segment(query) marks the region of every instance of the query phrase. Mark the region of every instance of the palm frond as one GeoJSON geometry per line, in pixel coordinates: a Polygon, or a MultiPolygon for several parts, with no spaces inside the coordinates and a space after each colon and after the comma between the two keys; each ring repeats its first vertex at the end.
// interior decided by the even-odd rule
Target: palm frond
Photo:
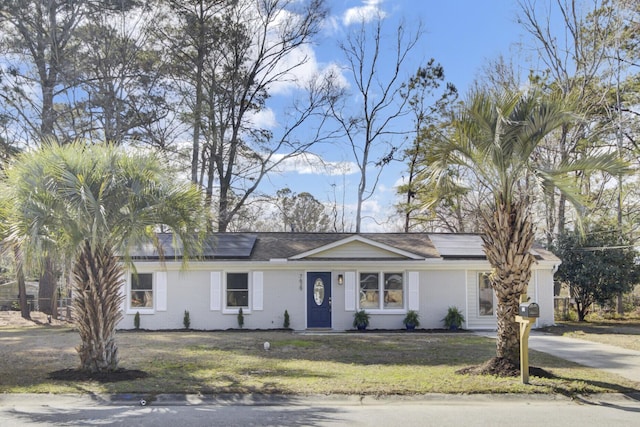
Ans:
{"type": "Polygon", "coordinates": [[[188,246],[186,255],[197,255],[197,231],[205,228],[201,194],[196,188],[187,182],[181,182],[169,169],[164,161],[153,152],[136,153],[108,144],[86,144],[80,141],[63,146],[46,144],[38,150],[21,154],[7,173],[7,181],[11,191],[6,195],[13,200],[15,207],[12,215],[11,228],[13,236],[25,236],[29,254],[35,257],[44,250],[56,250],[76,251],[82,241],[88,239],[95,247],[109,242],[117,247],[118,252],[123,256],[137,244],[150,241],[150,231],[161,225],[174,230],[188,246]]]}
{"type": "MultiPolygon", "coordinates": [[[[563,110],[564,106],[554,100],[546,99],[535,92],[524,93],[507,91],[499,94],[476,91],[471,93],[468,100],[452,120],[448,134],[441,134],[439,139],[431,145],[425,158],[426,168],[429,172],[425,175],[431,185],[449,184],[443,178],[451,166],[463,168],[476,178],[477,184],[484,186],[498,199],[503,200],[509,205],[515,196],[520,183],[524,182],[534,167],[533,154],[543,139],[571,117],[563,110]]],[[[442,186],[441,190],[432,194],[441,194],[448,189],[442,186]]]]}

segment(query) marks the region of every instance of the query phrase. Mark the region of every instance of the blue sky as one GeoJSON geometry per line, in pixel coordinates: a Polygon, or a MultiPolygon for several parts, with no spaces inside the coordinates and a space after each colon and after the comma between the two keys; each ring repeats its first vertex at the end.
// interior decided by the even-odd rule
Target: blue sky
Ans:
{"type": "MultiPolygon", "coordinates": [[[[425,32],[404,71],[405,80],[420,66],[432,57],[443,65],[447,81],[452,82],[463,96],[481,71],[483,65],[501,55],[507,58],[514,56],[525,32],[517,23],[517,2],[513,0],[329,0],[330,17],[317,45],[314,49],[314,65],[319,68],[344,65],[344,59],[337,45],[340,38],[358,26],[351,24],[353,18],[379,12],[385,15],[387,29],[392,30],[401,18],[410,27],[422,22],[425,32]]],[[[346,220],[355,219],[355,199],[359,177],[354,167],[347,147],[325,146],[316,149],[317,154],[326,162],[343,167],[346,173],[332,174],[299,162],[292,164],[280,176],[271,176],[262,189],[267,192],[287,186],[296,193],[308,192],[323,203],[330,203],[336,198],[340,204],[344,199],[346,220]]],[[[397,222],[389,221],[396,198],[395,187],[400,181],[405,168],[403,164],[393,164],[385,170],[374,197],[365,205],[362,231],[399,231],[397,222]]],[[[353,92],[353,88],[349,86],[348,91],[353,92]]],[[[343,73],[348,81],[348,74],[343,73]]]]}

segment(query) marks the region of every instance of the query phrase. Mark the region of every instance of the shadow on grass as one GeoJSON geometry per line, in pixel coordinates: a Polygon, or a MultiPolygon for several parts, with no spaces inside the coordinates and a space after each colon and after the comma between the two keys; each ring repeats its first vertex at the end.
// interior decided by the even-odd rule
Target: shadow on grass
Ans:
{"type": "Polygon", "coordinates": [[[50,379],[64,381],[95,381],[101,383],[105,383],[127,381],[131,381],[143,378],[147,378],[149,374],[143,371],[135,369],[131,370],[122,368],[116,369],[118,370],[107,372],[99,372],[93,373],[76,369],[64,369],[52,372],[46,377],[50,379]]]}
{"type": "Polygon", "coordinates": [[[604,390],[608,390],[609,393],[616,393],[627,396],[635,400],[640,401],[640,393],[638,390],[613,383],[594,380],[590,380],[586,381],[582,379],[554,375],[548,378],[563,381],[558,385],[551,386],[554,393],[563,395],[582,402],[587,402],[594,403],[583,397],[579,390],[569,389],[563,386],[563,384],[584,382],[591,387],[599,388],[604,390]]]}
{"type": "Polygon", "coordinates": [[[186,348],[204,356],[213,352],[222,351],[230,355],[259,357],[269,360],[292,361],[329,362],[367,366],[374,365],[458,366],[462,364],[471,364],[488,359],[495,354],[495,345],[492,340],[470,334],[373,334],[307,335],[303,336],[288,334],[258,333],[253,335],[240,334],[233,340],[218,340],[215,336],[210,342],[202,341],[186,348]],[[264,351],[263,345],[265,341],[270,341],[270,351],[264,351]]]}
{"type": "Polygon", "coordinates": [[[624,322],[620,321],[616,322],[603,322],[595,321],[593,322],[585,321],[583,322],[559,322],[557,325],[544,328],[540,330],[558,335],[562,335],[568,333],[581,333],[599,335],[640,335],[640,322],[636,321],[624,322]]]}

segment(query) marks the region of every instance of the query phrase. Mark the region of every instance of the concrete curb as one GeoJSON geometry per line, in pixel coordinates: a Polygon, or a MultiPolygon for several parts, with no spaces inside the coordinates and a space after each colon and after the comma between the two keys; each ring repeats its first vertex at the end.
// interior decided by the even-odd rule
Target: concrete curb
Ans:
{"type": "Polygon", "coordinates": [[[556,394],[432,394],[407,396],[395,395],[387,396],[351,395],[299,395],[235,394],[206,395],[192,394],[163,394],[153,395],[141,393],[101,394],[6,394],[0,395],[0,406],[7,406],[19,401],[29,401],[36,405],[42,405],[44,400],[49,406],[59,402],[73,402],[87,406],[205,406],[209,405],[224,406],[279,406],[283,405],[294,406],[375,406],[384,405],[465,403],[470,402],[479,403],[495,401],[510,402],[575,402],[579,404],[600,405],[616,405],[632,402],[640,402],[640,391],[626,394],[611,393],[588,395],[580,395],[573,397],[556,394]]]}

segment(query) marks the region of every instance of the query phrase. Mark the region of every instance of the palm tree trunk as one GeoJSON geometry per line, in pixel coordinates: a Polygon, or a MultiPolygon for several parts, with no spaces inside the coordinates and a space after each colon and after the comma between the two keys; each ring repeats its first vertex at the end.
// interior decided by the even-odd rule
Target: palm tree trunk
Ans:
{"type": "Polygon", "coordinates": [[[122,316],[121,307],[123,297],[120,293],[120,289],[123,283],[123,273],[122,268],[114,255],[113,250],[108,244],[94,249],[89,241],[85,241],[73,269],[74,292],[73,299],[74,316],[81,339],[81,343],[77,350],[79,354],[82,370],[90,372],[102,372],[115,371],[118,366],[118,351],[115,338],[116,326],[122,316]]]}
{"type": "Polygon", "coordinates": [[[514,320],[518,312],[520,295],[526,292],[531,275],[531,266],[534,260],[530,252],[534,239],[533,227],[525,205],[512,203],[510,206],[498,200],[494,213],[490,216],[485,215],[485,232],[483,236],[483,247],[488,260],[492,267],[492,272],[490,280],[498,301],[496,313],[497,317],[497,357],[508,359],[515,363],[519,363],[519,324],[514,320]]]}
{"type": "Polygon", "coordinates": [[[39,280],[38,301],[39,311],[51,315],[53,319],[57,319],[57,310],[55,298],[57,289],[56,268],[55,264],[51,256],[47,255],[44,260],[42,273],[39,280]]]}
{"type": "Polygon", "coordinates": [[[21,311],[21,317],[25,319],[30,320],[30,312],[27,299],[26,290],[26,284],[23,267],[23,258],[22,253],[19,248],[14,248],[14,253],[16,269],[16,278],[18,285],[19,302],[21,311]]]}

